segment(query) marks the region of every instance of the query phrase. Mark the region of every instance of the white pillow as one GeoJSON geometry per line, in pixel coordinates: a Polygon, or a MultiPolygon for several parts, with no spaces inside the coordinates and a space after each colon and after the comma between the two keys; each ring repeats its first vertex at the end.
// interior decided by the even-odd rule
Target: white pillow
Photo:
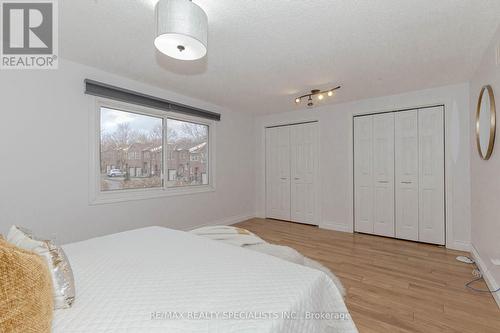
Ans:
{"type": "Polygon", "coordinates": [[[49,268],[53,283],[54,303],[54,309],[70,308],[75,298],[75,294],[74,279],[72,270],[68,260],[63,250],[51,241],[47,240],[39,240],[34,238],[29,231],[23,229],[12,225],[7,236],[7,241],[20,248],[34,252],[44,258],[49,268]]]}

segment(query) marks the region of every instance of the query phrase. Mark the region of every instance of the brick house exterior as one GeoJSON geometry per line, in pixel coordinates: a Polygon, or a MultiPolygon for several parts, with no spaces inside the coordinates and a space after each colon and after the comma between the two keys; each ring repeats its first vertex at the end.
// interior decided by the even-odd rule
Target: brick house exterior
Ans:
{"type": "Polygon", "coordinates": [[[112,169],[118,169],[124,172],[127,172],[130,177],[147,177],[156,176],[161,174],[162,154],[162,146],[154,146],[147,144],[135,143],[124,149],[118,148],[112,148],[101,152],[101,173],[106,173],[112,169]]]}
{"type": "Polygon", "coordinates": [[[168,146],[167,156],[168,176],[167,181],[172,185],[193,185],[208,184],[207,171],[208,159],[207,148],[207,143],[204,142],[200,144],[192,147],[186,147],[171,145],[168,146]]]}
{"type": "MultiPolygon", "coordinates": [[[[135,143],[124,149],[116,148],[111,148],[101,152],[101,173],[105,174],[112,169],[118,169],[126,173],[130,177],[152,177],[161,175],[162,167],[162,146],[153,146],[149,144],[135,143]]],[[[194,146],[190,145],[169,144],[167,147],[167,172],[166,179],[169,186],[194,185],[208,184],[207,168],[208,164],[208,146],[206,142],[194,146]]]]}

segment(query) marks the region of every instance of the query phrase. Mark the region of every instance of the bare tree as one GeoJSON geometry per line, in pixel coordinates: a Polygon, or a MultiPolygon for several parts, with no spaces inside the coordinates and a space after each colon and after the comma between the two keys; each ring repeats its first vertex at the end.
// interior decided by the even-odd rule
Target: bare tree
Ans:
{"type": "Polygon", "coordinates": [[[146,131],[142,130],[144,131],[138,131],[136,137],[134,141],[136,143],[147,144],[151,145],[152,143],[152,136],[150,131],[146,131]]]}
{"type": "Polygon", "coordinates": [[[184,148],[189,148],[196,145],[206,141],[208,136],[208,129],[205,125],[201,125],[189,123],[183,123],[178,126],[171,126],[167,127],[167,140],[170,144],[174,144],[179,147],[184,148]]]}
{"type": "Polygon", "coordinates": [[[181,129],[183,136],[189,141],[196,145],[206,141],[207,140],[208,132],[208,127],[204,125],[195,124],[191,123],[183,123],[181,129]]]}
{"type": "Polygon", "coordinates": [[[106,152],[115,151],[109,156],[114,156],[112,163],[117,162],[121,168],[124,168],[127,162],[127,148],[129,148],[131,144],[137,141],[139,137],[139,133],[138,133],[132,129],[129,123],[119,123],[117,127],[114,132],[111,133],[101,132],[101,154],[106,152]]]}
{"type": "Polygon", "coordinates": [[[138,139],[138,133],[132,129],[129,123],[119,123],[116,129],[111,136],[114,142],[116,148],[123,149],[127,148],[138,139]]]}
{"type": "Polygon", "coordinates": [[[157,124],[149,133],[149,138],[151,142],[155,145],[162,145],[163,137],[163,125],[161,124],[157,124]]]}
{"type": "Polygon", "coordinates": [[[111,134],[110,134],[103,130],[101,130],[101,150],[103,151],[107,151],[114,148],[114,141],[111,134]]]}

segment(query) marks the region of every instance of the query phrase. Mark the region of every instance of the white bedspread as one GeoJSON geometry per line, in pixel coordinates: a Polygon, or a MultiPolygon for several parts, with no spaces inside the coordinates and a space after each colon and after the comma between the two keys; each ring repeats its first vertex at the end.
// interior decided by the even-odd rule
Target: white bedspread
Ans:
{"type": "Polygon", "coordinates": [[[53,325],[53,332],[120,332],[225,333],[289,333],[358,332],[349,316],[341,295],[333,283],[323,272],[287,262],[277,258],[224,244],[187,233],[159,227],[150,227],[93,239],[63,246],[74,270],[76,286],[76,299],[72,309],[56,310],[53,325]],[[322,320],[303,318],[313,316],[327,318],[322,320]]]}

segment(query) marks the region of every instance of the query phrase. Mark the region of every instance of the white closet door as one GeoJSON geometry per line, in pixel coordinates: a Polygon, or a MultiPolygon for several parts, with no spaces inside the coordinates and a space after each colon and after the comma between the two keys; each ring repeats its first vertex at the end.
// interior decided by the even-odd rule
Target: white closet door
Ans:
{"type": "Polygon", "coordinates": [[[374,217],[373,234],[392,237],[395,237],[394,215],[394,113],[387,113],[373,116],[373,180],[374,184],[373,199],[373,206],[374,217]]]}
{"type": "Polygon", "coordinates": [[[317,183],[316,179],[318,166],[317,160],[318,140],[318,128],[317,123],[294,125],[290,127],[290,142],[291,154],[290,158],[291,174],[291,220],[295,222],[309,224],[318,224],[316,211],[317,193],[316,189],[317,183]]]}
{"type": "Polygon", "coordinates": [[[364,116],[354,118],[354,148],[355,200],[355,232],[373,233],[373,143],[373,116],[364,116]]]}
{"type": "Polygon", "coordinates": [[[442,106],[433,108],[421,109],[418,112],[419,130],[419,233],[419,241],[443,245],[445,244],[445,223],[444,200],[444,115],[442,106]]]}
{"type": "Polygon", "coordinates": [[[396,227],[396,238],[418,241],[419,237],[419,190],[418,175],[419,165],[418,158],[419,154],[418,147],[418,121],[417,110],[409,110],[411,111],[397,112],[395,115],[395,187],[396,193],[395,197],[396,227]]]}
{"type": "Polygon", "coordinates": [[[290,220],[290,131],[289,127],[266,128],[266,217],[284,220],[290,220]]]}

